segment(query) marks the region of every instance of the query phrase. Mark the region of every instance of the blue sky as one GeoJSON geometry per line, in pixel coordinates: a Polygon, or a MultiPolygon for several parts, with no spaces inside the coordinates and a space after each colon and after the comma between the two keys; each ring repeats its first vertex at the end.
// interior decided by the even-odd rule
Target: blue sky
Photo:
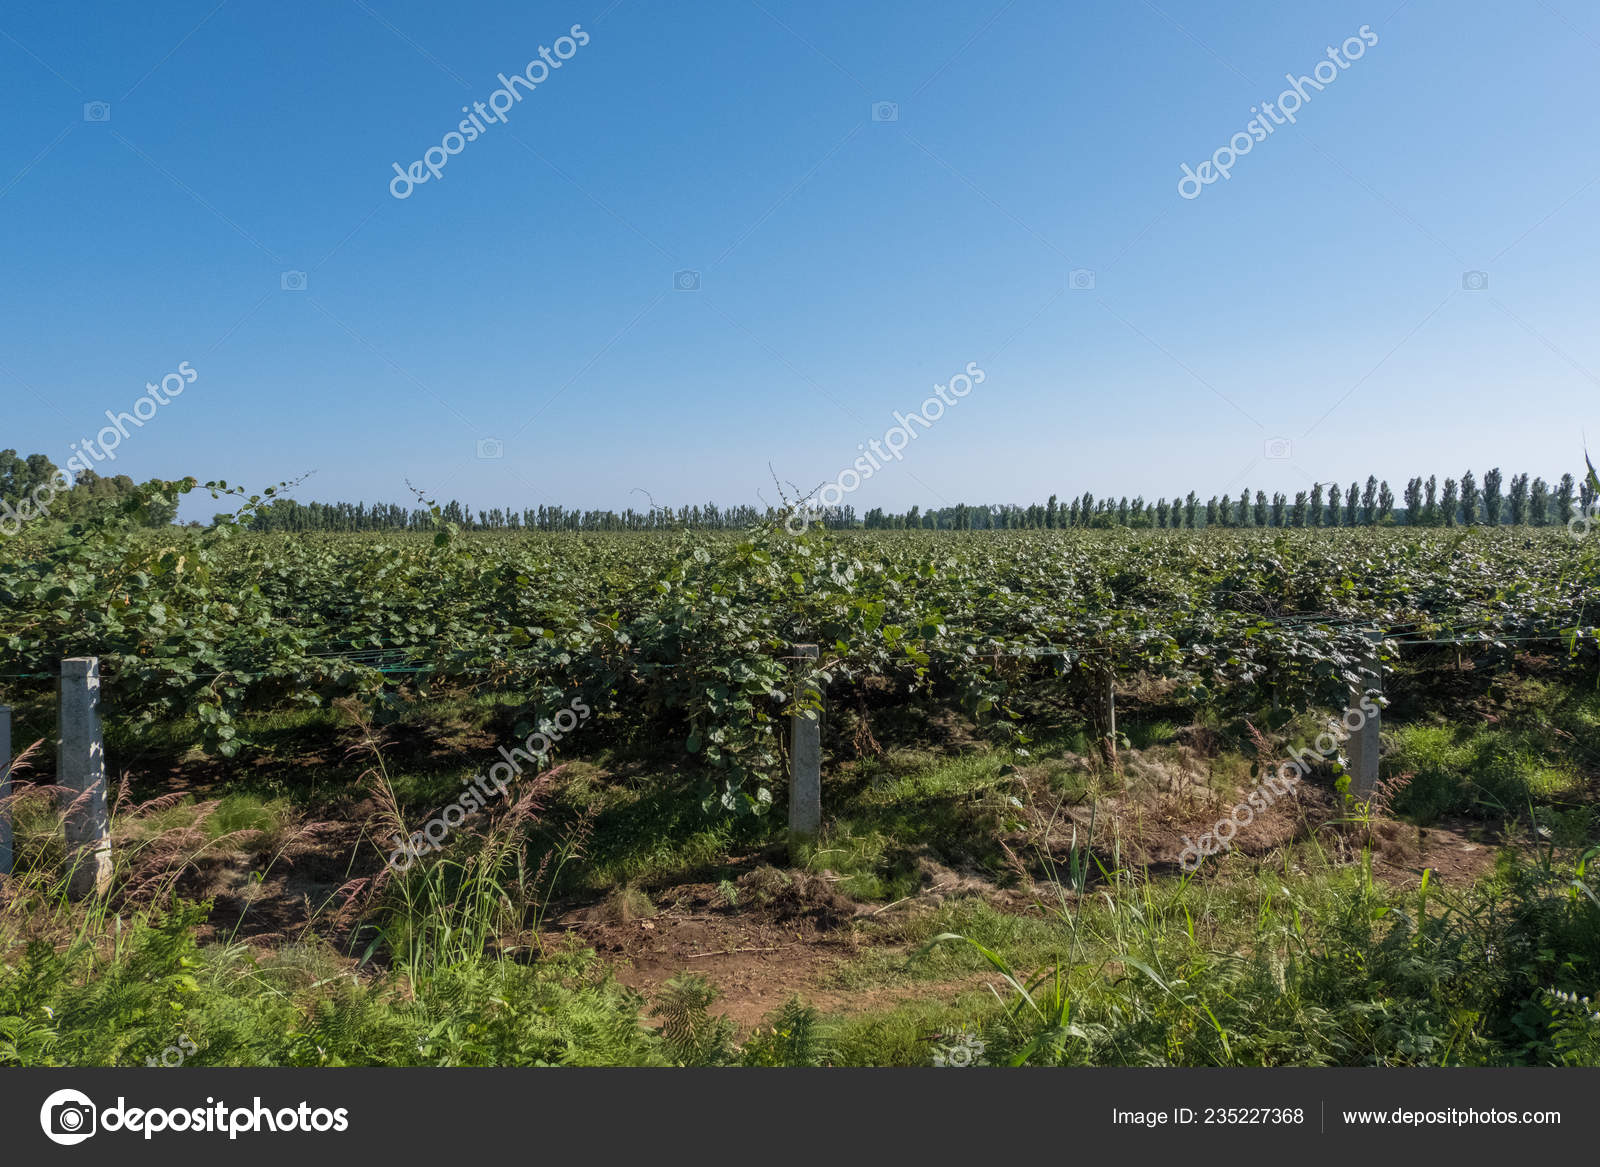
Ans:
{"type": "Polygon", "coordinates": [[[1525,5],[1434,0],[1302,4],[891,0],[582,1],[454,7],[404,0],[277,4],[167,0],[156,6],[62,3],[0,14],[0,250],[0,444],[66,461],[72,447],[186,360],[199,379],[120,445],[110,471],[267,484],[313,471],[299,497],[405,501],[405,482],[482,507],[629,504],[774,500],[767,468],[808,487],[827,479],[970,361],[989,377],[850,500],[858,509],[1110,494],[1298,490],[1316,481],[1503,469],[1555,476],[1577,465],[1583,434],[1600,435],[1600,332],[1594,326],[1600,171],[1585,109],[1600,60],[1600,12],[1571,0],[1525,5]],[[1199,166],[1284,88],[1366,24],[1379,41],[1196,199],[1179,198],[1180,163],[1199,166]],[[575,24],[590,41],[404,201],[391,196],[392,163],[408,166],[575,24]],[[1266,441],[1283,437],[1292,457],[1264,460],[1266,441]],[[503,458],[479,458],[481,439],[504,442],[503,458]],[[285,290],[283,272],[307,272],[304,290],[285,290]],[[699,272],[699,289],[678,289],[678,271],[699,272]]]}

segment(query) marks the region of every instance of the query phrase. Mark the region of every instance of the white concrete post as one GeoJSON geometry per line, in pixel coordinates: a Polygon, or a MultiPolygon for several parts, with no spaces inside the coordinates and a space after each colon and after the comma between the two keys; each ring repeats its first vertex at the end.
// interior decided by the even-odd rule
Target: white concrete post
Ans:
{"type": "MultiPolygon", "coordinates": [[[[1379,779],[1380,726],[1381,715],[1375,714],[1365,717],[1361,730],[1352,731],[1348,746],[1351,780],[1351,793],[1359,797],[1368,797],[1376,787],[1379,779]]],[[[1376,699],[1382,696],[1381,663],[1377,657],[1383,634],[1375,629],[1365,634],[1373,643],[1371,665],[1366,671],[1366,684],[1353,692],[1356,702],[1369,695],[1376,699]]]]}
{"type": "Polygon", "coordinates": [[[789,842],[791,862],[798,862],[805,847],[815,841],[821,829],[821,746],[819,709],[806,707],[820,704],[820,694],[812,675],[820,653],[817,645],[798,644],[793,647],[796,658],[795,711],[791,719],[791,766],[789,824],[789,842]]]}
{"type": "Polygon", "coordinates": [[[13,869],[13,845],[12,818],[10,800],[12,791],[11,778],[11,709],[0,705],[0,875],[10,875],[13,869]]]}
{"type": "Polygon", "coordinates": [[[106,791],[105,764],[99,711],[100,689],[99,664],[97,657],[69,658],[61,663],[57,784],[67,790],[63,797],[69,800],[65,823],[69,876],[69,896],[75,899],[108,890],[113,872],[106,791]]]}

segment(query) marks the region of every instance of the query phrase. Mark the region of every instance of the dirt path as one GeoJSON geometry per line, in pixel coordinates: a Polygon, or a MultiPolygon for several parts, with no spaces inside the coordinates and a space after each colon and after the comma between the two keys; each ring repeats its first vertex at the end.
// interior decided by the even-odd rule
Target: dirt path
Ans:
{"type": "Polygon", "coordinates": [[[623,919],[614,901],[569,912],[557,921],[548,941],[575,940],[613,962],[618,980],[651,999],[665,982],[685,972],[706,976],[722,993],[711,1011],[726,1014],[745,1034],[797,993],[823,1013],[846,1014],[887,1010],[904,1001],[951,998],[995,978],[977,973],[957,980],[859,988],[841,988],[836,973],[870,947],[890,954],[907,952],[900,944],[876,946],[849,922],[876,909],[851,905],[847,916],[837,901],[817,904],[800,897],[797,902],[731,907],[722,902],[715,884],[689,884],[659,894],[651,915],[623,919]]]}

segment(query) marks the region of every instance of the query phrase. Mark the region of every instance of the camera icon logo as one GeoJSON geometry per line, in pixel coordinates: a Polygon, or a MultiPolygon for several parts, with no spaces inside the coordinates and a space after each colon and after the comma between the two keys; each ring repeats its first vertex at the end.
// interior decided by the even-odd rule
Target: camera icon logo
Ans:
{"type": "Polygon", "coordinates": [[[476,444],[476,458],[481,461],[498,460],[504,457],[504,442],[496,438],[482,438],[476,444]]]}
{"type": "Polygon", "coordinates": [[[1292,458],[1292,444],[1289,438],[1278,437],[1266,439],[1264,443],[1264,456],[1267,460],[1278,461],[1286,461],[1292,458]]]}
{"type": "Polygon", "coordinates": [[[899,115],[898,103],[882,101],[873,103],[871,110],[872,121],[882,123],[897,122],[899,115]]]}
{"type": "Polygon", "coordinates": [[[983,1057],[986,1047],[985,1041],[975,1034],[967,1032],[964,1028],[942,1044],[936,1044],[933,1049],[932,1062],[935,1066],[953,1068],[965,1068],[983,1064],[983,1057]]]}
{"type": "Polygon", "coordinates": [[[41,1106],[40,1119],[42,1130],[50,1140],[59,1145],[75,1145],[93,1136],[97,1129],[97,1107],[87,1096],[77,1090],[63,1089],[50,1094],[41,1106]]]}
{"type": "Polygon", "coordinates": [[[83,109],[83,117],[86,122],[107,122],[111,120],[111,107],[109,103],[101,101],[92,101],[84,104],[83,109]]]}
{"type": "Polygon", "coordinates": [[[282,291],[299,292],[307,291],[308,277],[304,271],[291,270],[281,273],[280,284],[282,291]]]}
{"type": "Polygon", "coordinates": [[[1576,539],[1581,539],[1589,535],[1597,522],[1597,516],[1600,516],[1600,504],[1592,502],[1581,508],[1568,522],[1567,526],[1569,535],[1576,539]]]}
{"type": "Polygon", "coordinates": [[[1487,290],[1489,283],[1489,277],[1487,272],[1474,270],[1464,272],[1462,278],[1462,286],[1464,290],[1475,291],[1487,290]]]}
{"type": "Polygon", "coordinates": [[[1092,290],[1096,288],[1096,273],[1089,269],[1074,269],[1069,273],[1068,282],[1069,288],[1075,291],[1092,290]]]}
{"type": "Polygon", "coordinates": [[[699,290],[701,285],[701,274],[697,271],[687,269],[676,272],[674,276],[674,287],[680,291],[690,291],[699,290]]]}

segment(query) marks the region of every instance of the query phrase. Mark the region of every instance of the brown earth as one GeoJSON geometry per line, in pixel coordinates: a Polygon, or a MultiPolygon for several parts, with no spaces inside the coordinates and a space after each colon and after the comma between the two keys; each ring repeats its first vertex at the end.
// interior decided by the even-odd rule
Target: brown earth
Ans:
{"type": "Polygon", "coordinates": [[[908,905],[857,905],[828,890],[829,876],[774,872],[766,867],[740,880],[739,895],[758,899],[765,872],[792,880],[789,888],[764,904],[729,907],[714,884],[699,883],[676,886],[654,897],[648,917],[618,911],[612,901],[570,911],[557,920],[545,938],[548,944],[574,939],[612,961],[617,979],[651,1000],[665,982],[685,972],[707,977],[722,993],[711,1011],[727,1015],[744,1035],[796,993],[825,1014],[847,1014],[887,1010],[904,1001],[951,997],[998,979],[992,975],[976,974],[955,980],[870,988],[840,988],[835,974],[869,946],[904,954],[904,945],[880,944],[853,924],[908,905]]]}

